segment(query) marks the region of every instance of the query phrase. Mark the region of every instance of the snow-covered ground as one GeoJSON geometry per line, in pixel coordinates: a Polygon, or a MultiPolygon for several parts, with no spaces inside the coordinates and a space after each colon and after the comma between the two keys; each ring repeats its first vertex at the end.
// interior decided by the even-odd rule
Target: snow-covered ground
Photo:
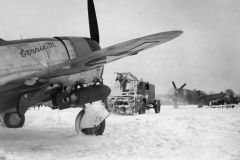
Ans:
{"type": "Polygon", "coordinates": [[[75,117],[81,109],[70,109],[59,111],[43,107],[38,110],[30,109],[26,115],[26,122],[24,127],[20,129],[9,129],[0,127],[0,160],[9,159],[76,159],[162,159],[173,159],[190,160],[194,159],[205,160],[240,160],[240,106],[236,108],[230,109],[209,108],[205,107],[200,109],[195,106],[179,106],[179,109],[175,109],[171,106],[162,106],[161,114],[155,114],[153,110],[147,111],[145,115],[137,115],[133,116],[127,115],[119,115],[113,114],[108,117],[106,121],[106,128],[103,136],[93,136],[77,135],[74,128],[75,117]]]}

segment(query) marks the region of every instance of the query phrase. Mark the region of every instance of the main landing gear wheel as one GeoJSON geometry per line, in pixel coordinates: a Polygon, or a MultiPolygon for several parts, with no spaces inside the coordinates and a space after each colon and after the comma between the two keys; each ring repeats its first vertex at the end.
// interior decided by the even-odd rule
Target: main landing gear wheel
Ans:
{"type": "Polygon", "coordinates": [[[17,112],[9,112],[11,113],[6,113],[1,115],[1,122],[4,127],[11,128],[20,128],[24,125],[25,121],[25,117],[24,114],[22,118],[20,117],[19,116],[17,112]]]}
{"type": "Polygon", "coordinates": [[[141,104],[141,106],[139,110],[139,114],[145,114],[146,110],[146,105],[144,101],[142,101],[141,104]]]}
{"type": "Polygon", "coordinates": [[[91,128],[82,129],[80,125],[81,123],[82,118],[85,112],[83,109],[82,111],[80,111],[76,118],[75,123],[75,128],[77,133],[82,133],[86,135],[102,135],[105,129],[105,128],[106,123],[104,119],[98,126],[91,128]]]}
{"type": "Polygon", "coordinates": [[[159,100],[156,100],[154,109],[155,111],[155,113],[160,113],[161,108],[161,104],[159,100]]]}
{"type": "Polygon", "coordinates": [[[201,102],[199,105],[198,103],[198,108],[202,108],[203,106],[203,104],[201,102]]]}

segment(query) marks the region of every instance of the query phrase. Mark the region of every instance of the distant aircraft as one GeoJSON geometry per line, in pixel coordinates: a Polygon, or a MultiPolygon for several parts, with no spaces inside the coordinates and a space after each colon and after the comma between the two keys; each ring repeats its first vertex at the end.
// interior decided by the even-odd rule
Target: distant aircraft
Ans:
{"type": "Polygon", "coordinates": [[[155,34],[131,40],[125,42],[101,49],[99,45],[99,35],[97,19],[93,0],[88,0],[88,7],[89,25],[91,38],[79,37],[64,37],[42,38],[38,38],[7,41],[0,38],[0,105],[1,123],[5,126],[11,128],[17,128],[22,127],[25,121],[25,114],[28,108],[37,104],[52,101],[53,108],[64,109],[72,107],[81,106],[87,104],[76,118],[75,127],[77,132],[87,134],[100,135],[104,132],[105,124],[105,119],[109,116],[109,112],[105,109],[104,105],[97,105],[91,102],[104,100],[108,97],[111,91],[109,87],[103,84],[102,73],[103,75],[103,65],[127,56],[135,55],[139,52],[154,47],[177,37],[183,33],[182,31],[172,31],[155,34]]]}
{"type": "Polygon", "coordinates": [[[184,84],[179,88],[178,89],[173,81],[172,82],[174,89],[174,94],[172,98],[171,98],[173,101],[174,108],[177,108],[178,106],[178,102],[187,102],[189,104],[198,104],[198,108],[202,108],[203,106],[203,104],[208,103],[213,100],[220,99],[226,96],[228,94],[223,93],[223,92],[215,94],[208,95],[204,92],[199,90],[193,89],[195,90],[183,89],[186,85],[186,83],[184,84]]]}

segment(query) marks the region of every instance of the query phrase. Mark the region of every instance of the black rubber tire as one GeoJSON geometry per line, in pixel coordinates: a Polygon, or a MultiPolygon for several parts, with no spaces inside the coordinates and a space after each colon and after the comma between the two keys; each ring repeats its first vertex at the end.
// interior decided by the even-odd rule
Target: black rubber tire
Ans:
{"type": "Polygon", "coordinates": [[[5,128],[6,127],[4,123],[4,119],[2,118],[4,118],[4,114],[0,114],[0,122],[1,126],[5,128]]]}
{"type": "Polygon", "coordinates": [[[203,106],[203,104],[201,102],[199,105],[198,103],[198,108],[202,108],[203,106]]]}
{"type": "Polygon", "coordinates": [[[82,133],[86,135],[102,135],[105,129],[105,128],[106,123],[104,119],[98,126],[97,126],[93,128],[80,129],[82,128],[80,126],[81,120],[85,112],[83,109],[82,111],[80,111],[76,118],[75,123],[75,128],[77,133],[82,133]]]}
{"type": "Polygon", "coordinates": [[[20,118],[17,112],[9,112],[11,113],[7,113],[3,115],[1,123],[8,128],[19,128],[23,127],[23,126],[25,122],[25,118],[24,114],[22,118],[20,118]],[[11,119],[12,117],[12,121],[11,119]]]}
{"type": "Polygon", "coordinates": [[[139,114],[145,114],[146,110],[146,105],[144,101],[141,101],[141,106],[139,110],[139,114]]]}
{"type": "Polygon", "coordinates": [[[156,100],[154,107],[155,113],[160,113],[161,107],[161,105],[160,100],[156,100]]]}

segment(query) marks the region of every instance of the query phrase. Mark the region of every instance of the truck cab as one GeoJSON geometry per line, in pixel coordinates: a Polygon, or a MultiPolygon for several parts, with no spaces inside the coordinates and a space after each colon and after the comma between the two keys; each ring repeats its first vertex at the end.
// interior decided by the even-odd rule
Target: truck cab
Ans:
{"type": "Polygon", "coordinates": [[[117,79],[116,77],[114,88],[113,86],[112,92],[108,99],[109,106],[114,108],[114,112],[115,111],[119,113],[126,113],[133,114],[135,113],[144,114],[146,109],[154,108],[155,109],[155,113],[159,113],[160,112],[160,108],[161,104],[159,99],[155,99],[155,87],[154,85],[149,83],[142,80],[143,79],[139,80],[135,76],[128,72],[124,72],[122,73],[117,73],[117,79]]]}

